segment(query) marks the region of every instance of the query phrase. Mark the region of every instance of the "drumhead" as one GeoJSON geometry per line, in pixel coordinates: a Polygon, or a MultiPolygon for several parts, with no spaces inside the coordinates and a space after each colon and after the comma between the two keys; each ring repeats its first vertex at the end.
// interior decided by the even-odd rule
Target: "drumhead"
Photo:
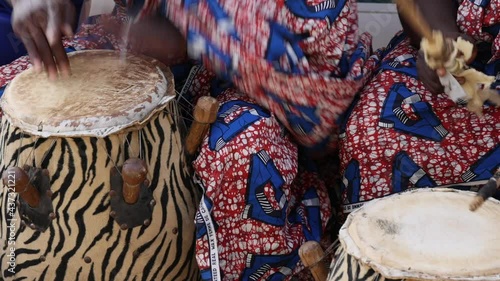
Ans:
{"type": "Polygon", "coordinates": [[[346,222],[341,229],[339,238],[346,252],[389,279],[448,280],[500,280],[500,201],[488,199],[481,208],[475,212],[469,211],[469,205],[476,193],[446,189],[418,189],[372,201],[350,214],[346,222]]]}
{"type": "Polygon", "coordinates": [[[5,115],[11,124],[18,127],[26,133],[43,137],[58,136],[68,137],[75,136],[89,136],[104,137],[132,126],[144,124],[152,115],[166,106],[175,96],[173,85],[173,76],[171,72],[155,60],[128,54],[126,60],[121,60],[119,52],[103,50],[73,52],[69,54],[72,73],[71,78],[50,81],[45,72],[37,73],[32,69],[27,70],[20,74],[9,84],[2,98],[1,105],[5,115]]]}

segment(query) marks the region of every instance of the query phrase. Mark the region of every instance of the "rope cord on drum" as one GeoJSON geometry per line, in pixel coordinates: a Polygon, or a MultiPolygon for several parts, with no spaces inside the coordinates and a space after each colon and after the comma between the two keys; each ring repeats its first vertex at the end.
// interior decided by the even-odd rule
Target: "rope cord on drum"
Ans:
{"type": "MultiPolygon", "coordinates": [[[[22,166],[25,167],[28,162],[31,158],[31,162],[34,163],[35,167],[40,165],[36,165],[36,154],[34,153],[33,152],[37,146],[39,140],[38,136],[34,142],[27,157],[26,158],[22,166]]],[[[20,132],[20,138],[19,136],[20,142],[19,146],[16,150],[16,154],[17,154],[15,162],[15,166],[20,167],[21,150],[23,146],[23,141],[26,137],[24,132],[20,132]]],[[[5,150],[6,142],[7,141],[3,140],[2,150],[1,152],[2,158],[5,158],[5,150]]],[[[28,184],[31,184],[35,178],[36,174],[32,174],[29,178],[28,184]]],[[[41,162],[40,164],[44,162],[49,153],[46,153],[42,158],[41,162]]],[[[50,146],[52,150],[52,148],[56,140],[54,139],[50,146]]],[[[32,136],[29,137],[32,138],[32,136]]]]}

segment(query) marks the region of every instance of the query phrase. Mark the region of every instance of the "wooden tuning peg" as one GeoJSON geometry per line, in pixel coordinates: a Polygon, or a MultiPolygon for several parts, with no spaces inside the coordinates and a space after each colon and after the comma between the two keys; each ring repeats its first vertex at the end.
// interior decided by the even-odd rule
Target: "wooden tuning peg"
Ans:
{"type": "Polygon", "coordinates": [[[147,168],[146,164],[143,160],[136,158],[131,158],[126,160],[122,168],[123,187],[122,190],[123,197],[125,202],[129,204],[134,204],[138,201],[141,191],[141,187],[142,183],[146,180],[147,172],[147,168]]]}
{"type": "Polygon", "coordinates": [[[203,139],[211,123],[215,122],[217,117],[217,113],[219,108],[219,103],[215,98],[208,96],[202,96],[197,102],[195,106],[193,114],[194,120],[191,126],[185,143],[187,155],[191,157],[195,154],[203,139]]]}

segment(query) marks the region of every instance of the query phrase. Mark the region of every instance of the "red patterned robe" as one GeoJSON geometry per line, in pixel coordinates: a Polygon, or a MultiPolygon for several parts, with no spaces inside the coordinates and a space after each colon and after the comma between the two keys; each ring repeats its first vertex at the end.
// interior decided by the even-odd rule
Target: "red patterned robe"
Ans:
{"type": "MultiPolygon", "coordinates": [[[[382,63],[375,76],[364,88],[341,129],[341,167],[343,175],[343,206],[345,215],[361,206],[364,202],[413,188],[438,187],[452,187],[469,190],[474,190],[491,177],[500,164],[500,109],[487,103],[483,107],[484,117],[479,117],[467,110],[466,106],[455,103],[444,94],[434,95],[417,78],[415,60],[418,51],[411,47],[406,37],[401,34],[394,38],[390,45],[381,52],[383,58],[382,63]]],[[[491,87],[500,90],[500,0],[473,1],[463,0],[460,4],[457,23],[461,31],[483,42],[479,46],[480,53],[472,66],[498,79],[491,87]]]]}
{"type": "MultiPolygon", "coordinates": [[[[299,247],[307,240],[320,241],[331,214],[331,206],[326,187],[304,149],[335,148],[337,143],[338,120],[368,77],[377,60],[369,58],[371,50],[370,35],[357,33],[357,12],[355,0],[299,0],[277,1],[249,0],[241,1],[219,0],[150,0],[143,4],[138,1],[127,1],[130,7],[144,17],[157,12],[169,17],[187,38],[191,57],[203,62],[203,67],[196,66],[190,70],[187,78],[177,80],[178,89],[184,97],[214,96],[222,103],[218,118],[203,143],[198,157],[194,162],[196,173],[204,192],[195,221],[197,226],[196,256],[204,280],[289,280],[303,270],[298,254],[299,247]]],[[[68,50],[101,48],[114,49],[119,47],[119,39],[106,32],[101,23],[103,17],[97,17],[82,26],[75,39],[66,43],[68,50]]],[[[0,68],[0,87],[29,65],[25,57],[11,64],[0,68]]],[[[117,11],[113,18],[125,21],[117,11]]]]}

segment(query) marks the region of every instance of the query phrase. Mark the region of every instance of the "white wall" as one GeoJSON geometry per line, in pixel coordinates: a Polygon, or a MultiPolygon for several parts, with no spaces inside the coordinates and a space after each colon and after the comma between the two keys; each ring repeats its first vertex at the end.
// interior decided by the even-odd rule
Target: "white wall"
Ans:
{"type": "Polygon", "coordinates": [[[377,49],[381,47],[385,47],[395,34],[402,29],[398,16],[395,4],[382,4],[360,3],[358,4],[359,18],[359,25],[360,31],[372,33],[373,39],[373,48],[377,49]]]}
{"type": "Polygon", "coordinates": [[[90,9],[90,13],[89,16],[91,16],[99,14],[104,14],[112,12],[112,10],[115,4],[113,0],[92,0],[92,4],[90,9]]]}

